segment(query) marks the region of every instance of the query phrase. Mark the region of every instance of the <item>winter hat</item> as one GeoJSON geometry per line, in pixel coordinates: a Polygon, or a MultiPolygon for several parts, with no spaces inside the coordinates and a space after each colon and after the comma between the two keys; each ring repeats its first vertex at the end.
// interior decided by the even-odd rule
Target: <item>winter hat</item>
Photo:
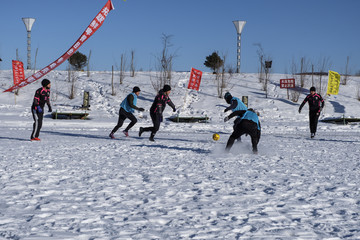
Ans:
{"type": "Polygon", "coordinates": [[[165,92],[172,90],[170,89],[172,88],[168,85],[164,85],[163,90],[165,92]]]}
{"type": "Polygon", "coordinates": [[[139,87],[137,86],[136,85],[133,89],[133,93],[140,92],[141,91],[139,87]]]}
{"type": "Polygon", "coordinates": [[[43,79],[41,83],[43,87],[46,87],[49,83],[50,85],[50,80],[46,79],[43,79]]]}
{"type": "Polygon", "coordinates": [[[226,101],[226,102],[230,103],[230,102],[232,98],[232,94],[231,96],[230,92],[226,92],[224,96],[224,98],[226,101]]]}
{"type": "Polygon", "coordinates": [[[316,93],[316,88],[314,87],[312,87],[311,86],[310,91],[315,91],[316,93]]]}

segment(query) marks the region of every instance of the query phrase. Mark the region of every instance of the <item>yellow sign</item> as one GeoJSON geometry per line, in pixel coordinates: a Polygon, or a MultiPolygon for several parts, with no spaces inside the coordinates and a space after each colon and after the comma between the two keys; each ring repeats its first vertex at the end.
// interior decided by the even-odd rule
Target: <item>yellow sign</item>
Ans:
{"type": "Polygon", "coordinates": [[[328,81],[327,94],[336,95],[337,95],[339,91],[340,81],[340,74],[336,72],[332,71],[329,70],[328,79],[328,81]]]}

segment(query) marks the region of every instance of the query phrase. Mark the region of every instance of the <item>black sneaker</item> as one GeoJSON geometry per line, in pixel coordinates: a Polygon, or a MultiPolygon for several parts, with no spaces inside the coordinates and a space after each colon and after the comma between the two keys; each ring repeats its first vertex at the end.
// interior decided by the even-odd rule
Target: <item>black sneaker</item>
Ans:
{"type": "Polygon", "coordinates": [[[315,134],[316,133],[311,133],[311,138],[314,138],[315,134]]]}
{"type": "Polygon", "coordinates": [[[140,127],[139,132],[139,137],[141,137],[141,136],[144,131],[142,127],[140,127]]]}
{"type": "Polygon", "coordinates": [[[154,141],[154,136],[150,136],[149,141],[150,141],[154,142],[155,140],[154,141]]]}

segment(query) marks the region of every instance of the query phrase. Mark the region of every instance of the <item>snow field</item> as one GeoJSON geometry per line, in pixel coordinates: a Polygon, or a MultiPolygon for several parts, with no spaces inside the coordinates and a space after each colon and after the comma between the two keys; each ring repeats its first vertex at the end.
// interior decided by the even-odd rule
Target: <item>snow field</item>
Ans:
{"type": "MultiPolygon", "coordinates": [[[[258,155],[252,155],[250,137],[242,136],[242,142],[236,142],[229,153],[224,152],[226,142],[232,131],[232,121],[223,123],[225,101],[216,97],[216,89],[211,75],[205,75],[199,92],[190,91],[185,102],[185,109],[181,110],[185,92],[181,86],[186,86],[186,73],[178,73],[179,84],[173,89],[171,97],[182,116],[210,116],[211,120],[205,124],[189,124],[164,121],[153,143],[148,141],[149,132],[138,137],[138,128],[151,125],[148,109],[155,95],[146,74],[138,76],[114,97],[110,96],[109,73],[93,73],[90,80],[84,76],[79,77],[79,87],[91,89],[91,103],[90,120],[54,120],[46,116],[40,137],[42,142],[29,142],[32,126],[32,117],[29,110],[34,92],[38,87],[35,83],[21,90],[15,106],[13,94],[0,94],[0,147],[2,155],[0,159],[0,239],[212,239],[356,239],[360,237],[360,181],[359,177],[360,135],[359,125],[336,125],[319,122],[317,137],[310,139],[308,127],[307,110],[305,106],[301,115],[297,113],[298,105],[283,99],[284,92],[274,86],[270,99],[266,99],[259,88],[255,75],[246,74],[234,80],[230,92],[237,96],[248,95],[250,103],[259,111],[262,130],[258,155]],[[148,110],[138,115],[138,123],[129,131],[130,137],[124,137],[122,131],[129,121],[115,134],[116,139],[111,139],[107,136],[116,124],[120,102],[136,83],[142,90],[137,106],[148,110]],[[214,132],[220,133],[220,140],[216,142],[211,139],[214,132]]],[[[48,77],[58,83],[58,93],[53,88],[53,109],[74,109],[82,103],[80,90],[77,98],[71,101],[66,98],[66,81],[62,80],[63,72],[56,72],[48,77]]],[[[356,116],[359,102],[351,96],[337,95],[337,100],[346,109],[343,114],[356,116]]],[[[332,104],[327,103],[326,116],[338,116],[332,104]]],[[[7,84],[8,72],[2,70],[0,79],[1,87],[7,84]]],[[[173,112],[167,108],[164,116],[169,117],[173,112]]]]}

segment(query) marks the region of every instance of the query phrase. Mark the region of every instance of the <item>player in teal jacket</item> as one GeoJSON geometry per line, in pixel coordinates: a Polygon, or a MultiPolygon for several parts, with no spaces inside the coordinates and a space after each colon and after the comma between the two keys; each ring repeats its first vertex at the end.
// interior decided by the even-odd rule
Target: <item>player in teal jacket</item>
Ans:
{"type": "Polygon", "coordinates": [[[129,124],[123,132],[127,138],[129,136],[128,131],[136,124],[137,120],[135,116],[133,114],[134,110],[143,111],[144,111],[144,108],[139,108],[136,106],[137,102],[137,97],[139,96],[140,92],[141,91],[139,87],[135,86],[132,93],[131,93],[124,99],[120,105],[121,106],[119,112],[119,117],[117,125],[116,125],[109,135],[110,138],[115,139],[114,135],[119,128],[123,125],[123,123],[126,118],[130,119],[131,122],[129,124]]]}
{"type": "Polygon", "coordinates": [[[234,112],[224,119],[225,122],[229,120],[231,118],[235,116],[239,116],[240,120],[236,126],[233,132],[229,138],[226,146],[226,150],[229,151],[234,143],[234,141],[244,134],[249,134],[251,137],[253,151],[255,154],[259,151],[258,150],[257,146],[259,142],[261,134],[261,127],[260,122],[258,116],[253,109],[247,109],[249,110],[244,110],[236,111],[234,112]]]}

